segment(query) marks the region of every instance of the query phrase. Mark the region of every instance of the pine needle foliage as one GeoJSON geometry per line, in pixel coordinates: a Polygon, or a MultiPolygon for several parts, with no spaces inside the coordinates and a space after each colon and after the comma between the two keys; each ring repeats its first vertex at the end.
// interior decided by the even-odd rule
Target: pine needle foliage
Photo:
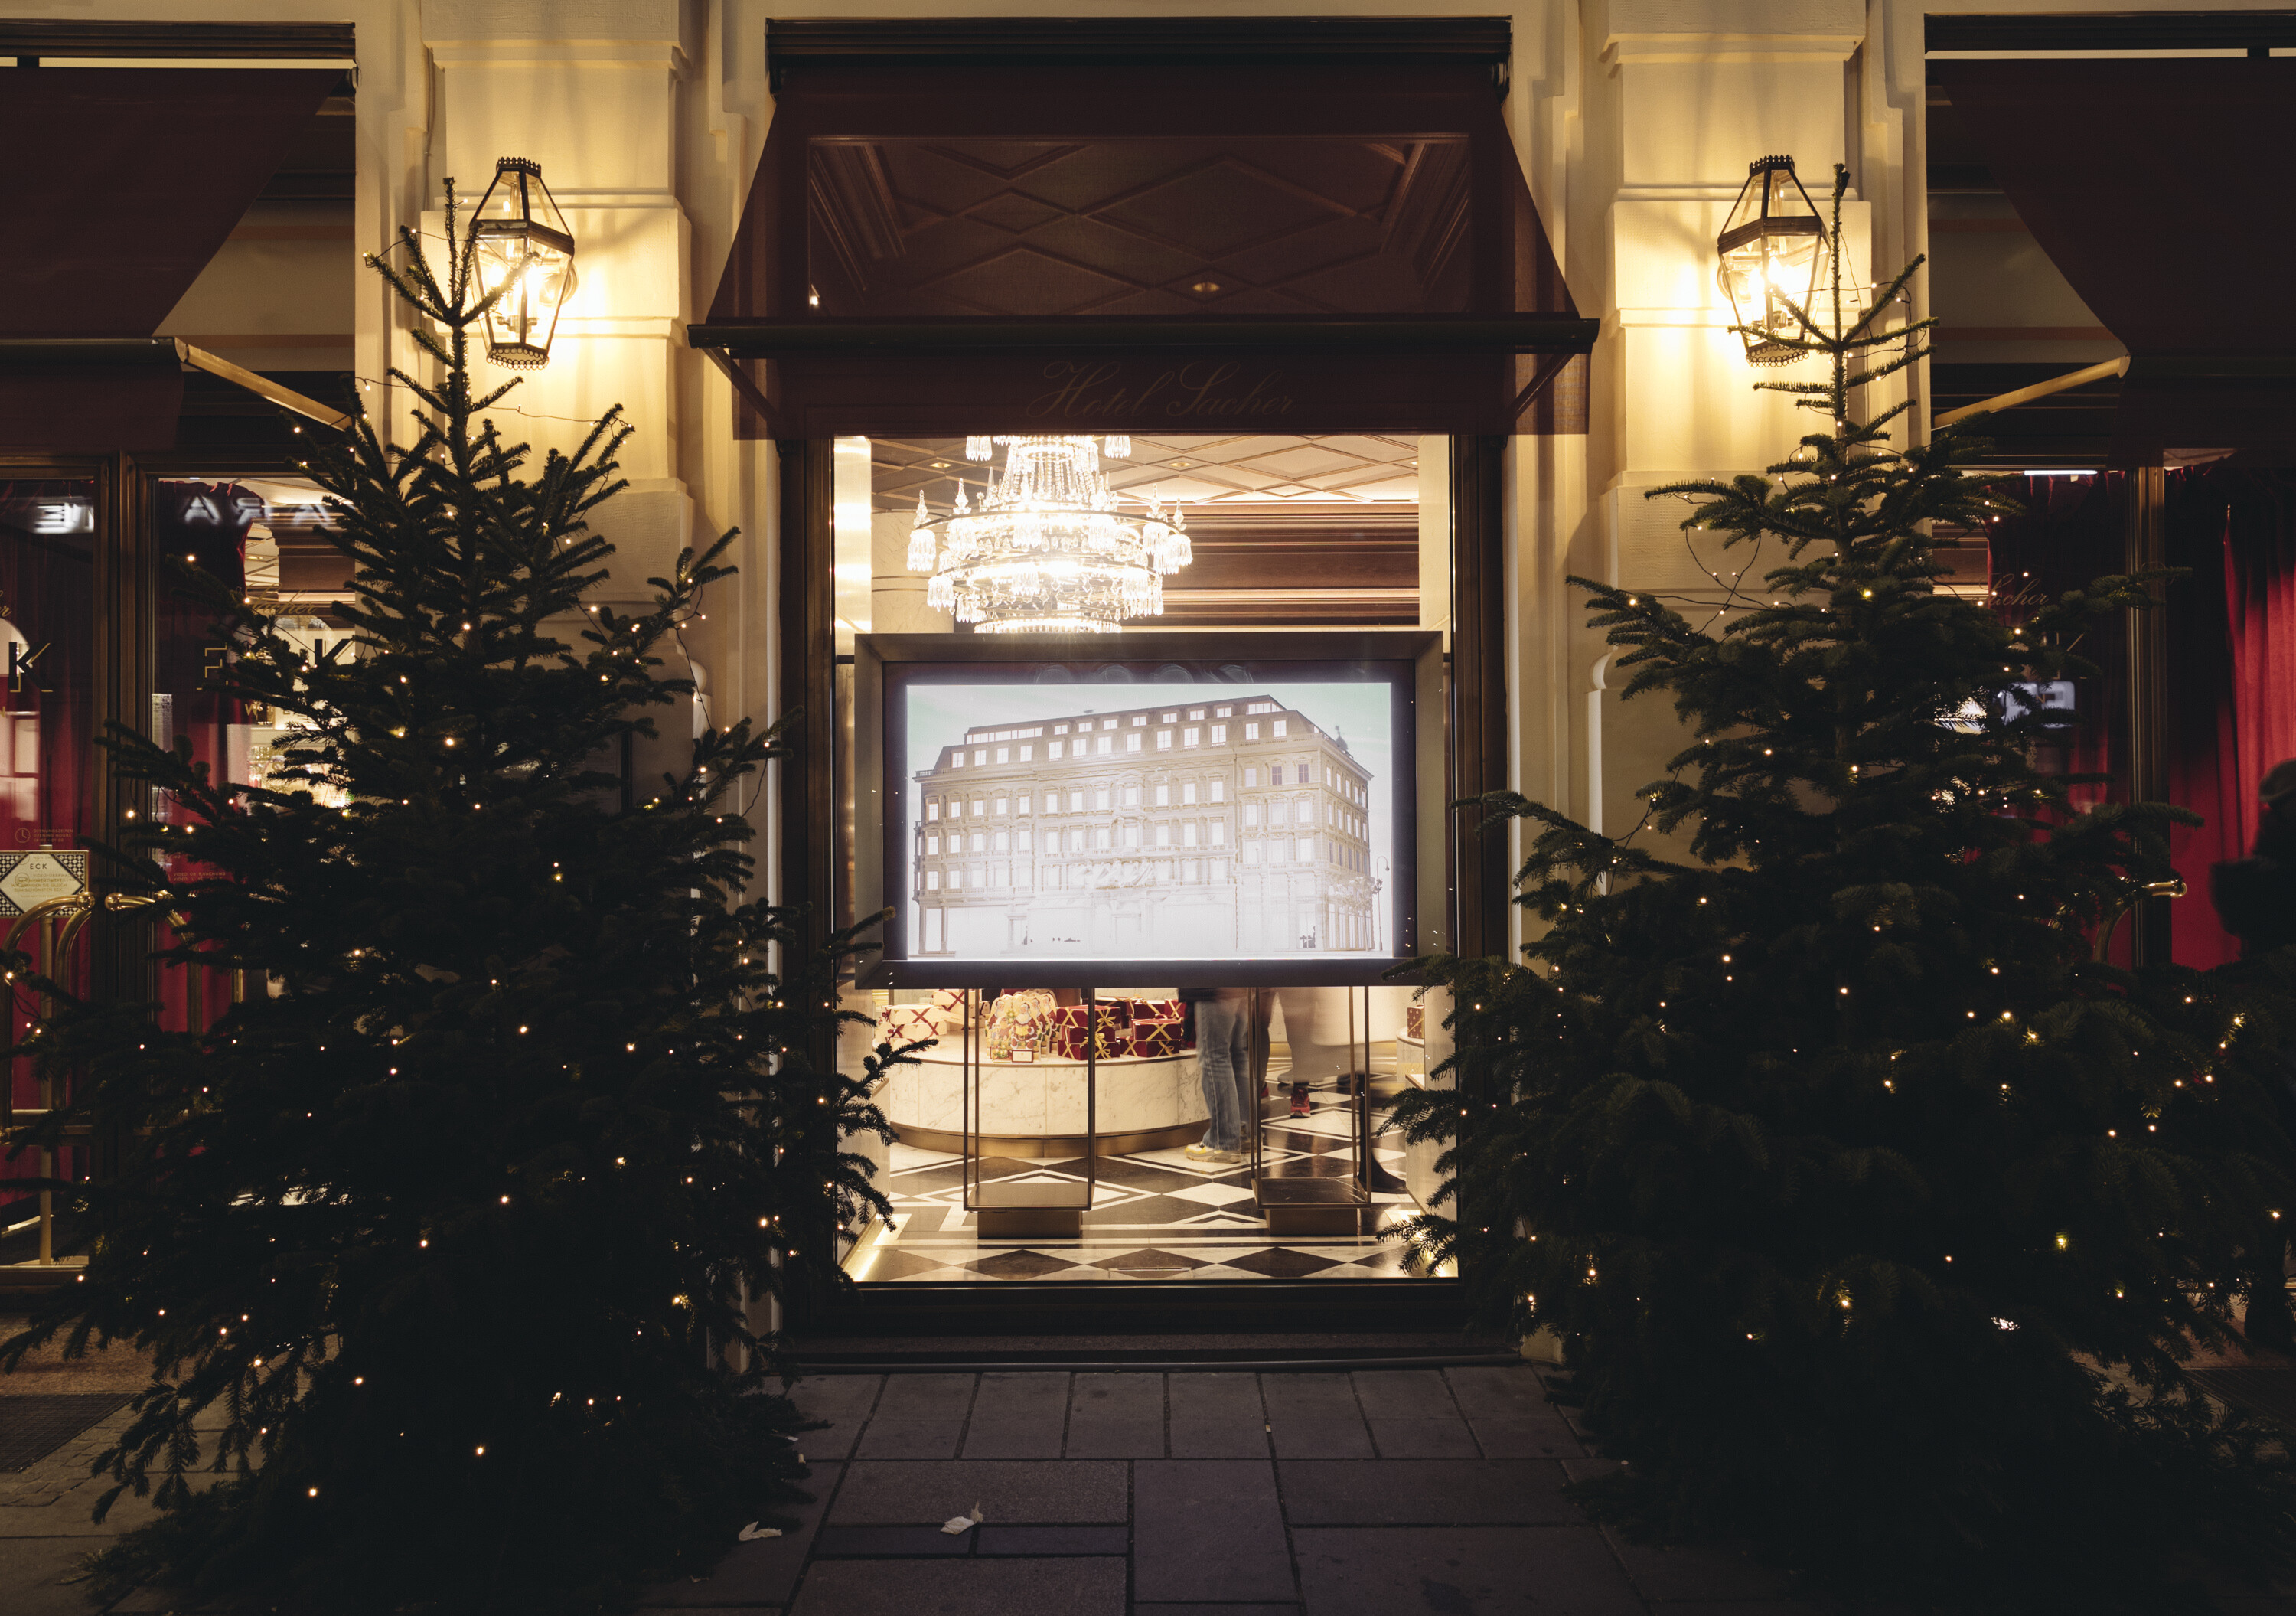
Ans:
{"type": "Polygon", "coordinates": [[[153,1355],[157,1374],[97,1472],[173,1513],[130,1538],[110,1567],[316,1610],[583,1611],[627,1605],[650,1574],[708,1568],[749,1522],[783,1515],[798,1492],[797,1415],[767,1379],[784,1361],[756,1310],[826,1249],[822,1235],[862,1202],[884,1205],[843,1136],[884,1127],[865,1087],[807,1058],[834,1029],[830,974],[849,939],[775,975],[792,944],[788,915],[751,899],[743,808],[777,742],[743,720],[693,742],[691,767],[623,800],[619,747],[692,685],[660,669],[727,546],[685,553],[640,612],[584,606],[612,549],[588,524],[615,490],[619,411],[539,466],[488,416],[512,389],[473,384],[472,332],[487,307],[450,195],[443,278],[409,232],[383,276],[412,309],[438,381],[392,373],[418,402],[412,445],[390,447],[364,418],[310,461],[356,573],[352,647],[309,660],[267,619],[210,586],[236,653],[227,693],[275,709],[295,738],[283,771],[258,790],[119,729],[107,741],[116,768],[172,800],[172,814],[118,850],[125,893],[176,918],[161,969],[244,972],[248,995],[204,1030],[163,1030],[152,1005],[66,1001],[29,1048],[79,1096],[48,1131],[85,1123],[123,1143],[117,1175],[82,1190],[98,1238],[86,1276],[4,1349],[7,1362],[60,1335],[70,1353],[119,1339],[153,1355]]]}
{"type": "MultiPolygon", "coordinates": [[[[1447,1140],[1449,1212],[1420,1219],[1414,1238],[1459,1267],[1487,1322],[1559,1333],[1588,1424],[1627,1469],[1588,1491],[1597,1506],[1665,1534],[1741,1533],[1840,1589],[1952,1610],[2206,1609],[2186,1554],[2251,1574],[2291,1548],[2291,1474],[2243,1423],[2218,1422],[2183,1372],[2195,1348],[2228,1344],[2244,1243],[2291,1186],[2266,1075],[2289,1019],[2284,972],[2241,982],[2162,965],[2133,972],[2100,962],[2095,939],[2169,868],[2168,830],[2188,814],[2159,804],[2076,808],[2068,777],[2033,767],[2030,725],[1994,701],[2005,685],[2093,672],[2070,645],[2102,613],[2150,605],[2152,577],[2109,577],[2049,603],[2020,631],[1939,587],[1931,524],[1975,524],[2003,507],[1958,431],[1895,449],[1888,433],[1905,406],[1857,419],[1857,388],[1914,362],[1923,330],[1844,311],[1836,176],[1833,318],[1804,318],[1794,345],[1825,365],[1822,381],[1780,383],[1823,422],[1766,474],[1664,488],[1764,582],[1719,610],[1580,580],[1636,697],[1670,697],[1689,739],[1628,833],[1606,836],[1516,795],[1491,800],[1536,830],[1516,900],[1542,923],[1521,964],[1447,957],[1430,971],[1456,995],[1456,1091],[1417,1094],[1400,1109],[1409,1137],[1447,1140]]],[[[1919,261],[1873,300],[1886,310],[1919,261]]]]}

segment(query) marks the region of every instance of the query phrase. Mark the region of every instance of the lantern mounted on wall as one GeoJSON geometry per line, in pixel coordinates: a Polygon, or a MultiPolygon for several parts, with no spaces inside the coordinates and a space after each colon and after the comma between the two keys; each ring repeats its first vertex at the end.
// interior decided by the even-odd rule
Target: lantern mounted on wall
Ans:
{"type": "Polygon", "coordinates": [[[572,262],[576,244],[561,212],[541,179],[539,165],[524,158],[504,157],[498,160],[495,178],[480,202],[472,223],[472,246],[482,294],[500,296],[483,318],[488,357],[496,364],[520,369],[540,368],[548,362],[555,325],[577,283],[572,262]]]}
{"type": "Polygon", "coordinates": [[[1789,305],[1797,305],[1815,324],[1819,316],[1812,303],[1824,280],[1829,247],[1824,224],[1797,177],[1792,157],[1774,155],[1757,160],[1716,243],[1720,260],[1718,280],[1744,337],[1749,362],[1758,365],[1784,365],[1803,356],[1787,342],[1806,334],[1789,305]]]}

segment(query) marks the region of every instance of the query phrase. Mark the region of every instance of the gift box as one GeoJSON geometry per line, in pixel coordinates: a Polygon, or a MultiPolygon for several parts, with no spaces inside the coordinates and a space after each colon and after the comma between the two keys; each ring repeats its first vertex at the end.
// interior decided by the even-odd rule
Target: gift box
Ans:
{"type": "Polygon", "coordinates": [[[1103,1004],[1092,1006],[1078,1005],[1057,1006],[1053,1013],[1053,1052],[1070,1061],[1087,1059],[1087,1016],[1097,1011],[1096,1059],[1112,1059],[1129,1052],[1129,1019],[1121,1005],[1103,1004]]]}
{"type": "Polygon", "coordinates": [[[878,1027],[882,1038],[896,1046],[934,1038],[939,1036],[938,1020],[932,1006],[925,1003],[890,1006],[878,1016],[878,1027]]]}
{"type": "Polygon", "coordinates": [[[1425,1010],[1423,1005],[1414,1004],[1406,1007],[1406,1035],[1412,1040],[1423,1042],[1425,1036],[1425,1010]]]}
{"type": "Polygon", "coordinates": [[[1160,1020],[1185,1017],[1185,1007],[1178,998],[1164,999],[1132,999],[1125,1002],[1128,1018],[1136,1021],[1144,1019],[1160,1020]]]}
{"type": "Polygon", "coordinates": [[[1132,1054],[1142,1057],[1159,1058],[1178,1055],[1183,1048],[1184,1018],[1177,1016],[1135,1016],[1130,1028],[1132,1054]]]}
{"type": "Polygon", "coordinates": [[[1007,991],[989,1005],[985,1020],[988,1058],[994,1061],[1030,1061],[1051,1042],[1053,1013],[1058,1008],[1054,993],[1042,989],[1007,991]]]}
{"type": "Polygon", "coordinates": [[[932,1011],[938,1030],[944,1035],[960,1033],[968,1026],[971,995],[968,989],[944,988],[932,990],[927,1003],[932,1011]]]}

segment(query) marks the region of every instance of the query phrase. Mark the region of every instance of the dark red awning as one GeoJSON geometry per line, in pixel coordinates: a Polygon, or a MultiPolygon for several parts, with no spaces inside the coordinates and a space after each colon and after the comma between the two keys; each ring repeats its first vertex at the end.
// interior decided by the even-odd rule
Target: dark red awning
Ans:
{"type": "MultiPolygon", "coordinates": [[[[0,255],[0,339],[148,338],[213,257],[341,75],[332,69],[44,68],[8,70],[0,103],[0,216],[9,221],[9,249],[0,255]]],[[[129,361],[112,354],[90,369],[81,349],[20,353],[0,370],[0,447],[43,450],[159,449],[172,447],[183,381],[170,345],[129,361]]]]}
{"type": "Polygon", "coordinates": [[[2038,244],[2106,327],[2130,349],[2131,365],[2121,384],[2113,455],[2115,464],[2161,464],[2164,451],[2234,447],[2250,461],[2296,461],[2296,303],[2286,295],[2290,264],[2296,261],[2296,167],[2288,158],[2290,110],[2296,107],[2296,61],[2262,57],[2079,61],[1934,61],[1930,68],[2038,244]]]}
{"type": "Polygon", "coordinates": [[[725,361],[749,404],[746,436],[816,437],[868,431],[934,435],[1019,431],[1583,431],[1583,362],[1595,327],[1578,316],[1528,193],[1487,70],[1471,65],[992,63],[952,70],[914,62],[793,63],[709,319],[688,335],[725,361]]]}

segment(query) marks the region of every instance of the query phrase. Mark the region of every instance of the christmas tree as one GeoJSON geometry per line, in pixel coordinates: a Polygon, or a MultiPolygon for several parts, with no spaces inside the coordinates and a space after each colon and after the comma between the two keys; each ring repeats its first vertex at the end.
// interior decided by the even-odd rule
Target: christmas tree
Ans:
{"type": "Polygon", "coordinates": [[[402,260],[375,266],[412,308],[436,381],[393,373],[419,402],[414,442],[390,447],[364,419],[309,462],[357,570],[349,648],[308,659],[264,615],[217,594],[235,655],[226,693],[275,710],[291,739],[264,787],[223,779],[124,730],[109,738],[114,767],[172,806],[118,852],[127,916],[169,914],[176,939],[161,968],[243,972],[248,992],[204,1030],[162,1031],[150,1005],[64,1001],[29,1051],[78,1088],[49,1132],[85,1123],[123,1143],[118,1172],[79,1191],[98,1239],[86,1274],[5,1349],[126,1340],[153,1355],[157,1375],[99,1470],[170,1511],[103,1557],[98,1570],[266,1595],[309,1609],[575,1610],[626,1604],[649,1574],[703,1568],[799,1497],[792,1407],[767,1385],[782,1345],[758,1330],[769,1298],[824,1262],[834,1225],[881,1197],[840,1139],[882,1125],[866,1087],[811,1058],[833,1031],[831,973],[850,939],[791,964],[788,916],[748,897],[745,808],[776,742],[742,721],[693,742],[690,766],[627,794],[613,762],[691,683],[663,674],[664,652],[724,566],[726,542],[681,558],[643,612],[584,606],[612,549],[588,524],[614,492],[619,410],[539,467],[487,416],[511,389],[474,385],[471,340],[489,305],[450,195],[444,276],[404,231],[402,260]]]}
{"type": "Polygon", "coordinates": [[[1895,408],[1857,419],[1857,390],[1919,357],[1921,328],[1885,318],[1918,259],[1858,313],[1843,280],[1837,173],[1830,284],[1788,340],[1826,367],[1822,381],[1776,382],[1824,422],[1767,473],[1655,490],[1694,504],[1687,521],[1742,556],[1718,601],[1678,603],[1580,579],[1637,696],[1670,696],[1687,740],[1629,833],[1604,836],[1520,796],[1493,805],[1537,826],[1516,900],[1542,923],[1521,963],[1443,959],[1431,971],[1456,997],[1457,1094],[1417,1094],[1400,1109],[1412,1138],[1445,1139],[1455,1206],[1417,1224],[1415,1239],[1459,1267],[1487,1321],[1559,1333],[1589,1427],[1627,1468],[1587,1491],[1596,1506],[1666,1533],[1739,1532],[1838,1587],[1960,1610],[2205,1609],[2184,1554],[2252,1573],[2292,1546],[2290,1473],[2240,1421],[2218,1422],[2183,1372],[2194,1347],[2226,1345],[2252,1232],[2288,1193],[2285,1141],[2259,1075],[2289,1028],[2286,972],[2236,981],[2158,964],[2136,972],[2104,963],[2096,939],[2169,868],[2166,832],[2182,811],[2148,803],[2074,810],[2065,777],[2035,770],[2016,686],[2089,672],[2070,644],[2103,613],[2151,605],[2150,577],[2110,577],[2050,603],[2019,629],[1939,587],[1931,524],[1976,525],[2003,505],[1969,464],[1981,446],[1954,432],[1894,449],[1895,408]]]}

